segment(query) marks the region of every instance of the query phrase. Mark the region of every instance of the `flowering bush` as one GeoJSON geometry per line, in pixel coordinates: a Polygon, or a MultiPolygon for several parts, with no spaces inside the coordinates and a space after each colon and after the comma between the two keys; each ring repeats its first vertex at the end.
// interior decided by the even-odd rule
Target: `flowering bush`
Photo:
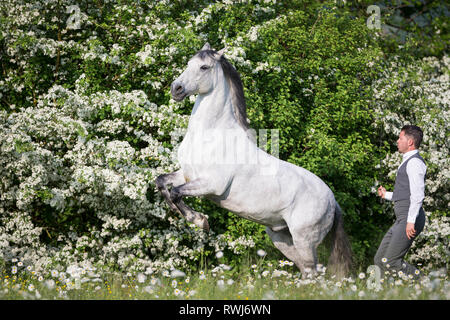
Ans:
{"type": "MultiPolygon", "coordinates": [[[[426,196],[424,203],[426,209],[431,211],[448,208],[450,197],[450,185],[448,180],[450,163],[448,156],[450,147],[448,142],[449,134],[445,129],[445,125],[450,122],[449,77],[450,58],[445,56],[440,60],[434,57],[426,58],[414,64],[404,65],[399,61],[395,61],[388,63],[382,77],[378,80],[374,89],[376,99],[375,108],[377,120],[374,124],[377,129],[381,129],[381,138],[390,142],[391,151],[395,151],[395,142],[403,124],[413,123],[421,127],[424,132],[424,138],[420,149],[422,155],[427,163],[426,196]]],[[[382,161],[381,166],[387,169],[387,176],[393,181],[402,156],[397,151],[389,154],[382,161]]]]}
{"type": "MultiPolygon", "coordinates": [[[[264,227],[237,218],[203,200],[187,199],[188,204],[209,216],[213,231],[208,234],[190,225],[169,211],[152,182],[160,174],[176,170],[175,152],[187,125],[192,99],[179,104],[170,99],[169,84],[182,72],[189,58],[208,40],[215,49],[227,48],[225,55],[241,73],[248,105],[248,114],[253,128],[282,128],[280,139],[280,157],[313,171],[329,184],[347,215],[346,223],[355,251],[366,258],[373,253],[366,248],[376,246],[371,236],[384,222],[379,205],[371,192],[376,165],[388,150],[387,145],[378,146],[371,127],[372,122],[388,137],[397,133],[389,125],[389,118],[400,112],[396,126],[409,117],[408,109],[393,102],[396,94],[376,96],[389,112],[381,118],[369,103],[374,92],[370,86],[378,76],[381,53],[377,37],[366,27],[366,18],[351,17],[349,13],[335,14],[332,0],[328,6],[315,1],[199,1],[103,1],[99,3],[83,0],[74,5],[71,0],[37,0],[32,3],[17,0],[0,3],[0,55],[0,260],[9,267],[14,260],[34,267],[34,272],[76,270],[77,266],[89,269],[168,274],[175,269],[185,270],[217,259],[216,252],[224,252],[229,265],[238,265],[244,252],[266,246],[270,242],[264,234],[264,227]]],[[[447,163],[448,146],[439,153],[446,141],[441,128],[430,128],[426,160],[433,158],[427,204],[439,208],[448,194],[441,166],[447,163]]],[[[427,115],[440,127],[445,122],[448,103],[433,111],[418,113],[425,123],[427,115]]],[[[435,99],[444,99],[444,93],[430,77],[427,92],[438,92],[435,99]]],[[[377,86],[388,86],[391,79],[388,74],[377,86]]],[[[427,241],[418,243],[422,247],[431,244],[427,241]]],[[[424,76],[433,70],[423,69],[424,76]]]]}
{"type": "Polygon", "coordinates": [[[376,120],[373,125],[380,134],[380,139],[390,142],[391,153],[387,154],[380,164],[380,170],[385,170],[384,174],[388,182],[393,185],[397,169],[401,161],[401,154],[396,150],[395,143],[402,126],[407,123],[419,125],[424,130],[424,138],[420,148],[421,153],[427,164],[426,186],[424,204],[424,208],[427,213],[427,223],[424,231],[413,244],[410,257],[414,262],[422,264],[425,269],[447,266],[449,261],[448,242],[448,213],[450,197],[450,184],[448,178],[450,174],[449,143],[449,133],[446,127],[450,120],[450,81],[449,76],[450,58],[444,56],[440,59],[431,56],[415,62],[406,64],[397,58],[388,62],[381,78],[374,84],[376,120]]]}
{"type": "Polygon", "coordinates": [[[449,244],[450,235],[450,217],[435,215],[432,219],[431,215],[428,215],[427,226],[414,242],[408,255],[409,260],[418,265],[422,266],[423,270],[428,271],[435,270],[440,267],[445,267],[445,271],[449,269],[449,258],[450,253],[449,249],[450,243],[449,244]]]}
{"type": "MultiPolygon", "coordinates": [[[[8,13],[2,20],[1,45],[2,63],[0,127],[1,147],[0,258],[8,262],[19,259],[39,272],[52,267],[64,269],[64,265],[90,263],[100,269],[114,269],[153,272],[195,266],[204,255],[228,247],[223,236],[194,229],[171,214],[156,192],[153,182],[157,175],[177,169],[173,153],[180,138],[179,129],[186,127],[187,117],[169,97],[167,88],[176,73],[180,73],[188,58],[204,41],[204,35],[196,33],[208,23],[212,10],[225,10],[227,5],[220,4],[197,8],[197,4],[180,10],[182,4],[166,1],[135,5],[134,0],[123,6],[107,1],[100,7],[91,6],[89,1],[81,1],[74,7],[70,1],[37,1],[32,4],[15,1],[0,9],[8,13]],[[181,23],[168,18],[177,16],[183,17],[181,23]]],[[[230,250],[253,245],[252,241],[245,238],[232,240],[230,250]]]]}

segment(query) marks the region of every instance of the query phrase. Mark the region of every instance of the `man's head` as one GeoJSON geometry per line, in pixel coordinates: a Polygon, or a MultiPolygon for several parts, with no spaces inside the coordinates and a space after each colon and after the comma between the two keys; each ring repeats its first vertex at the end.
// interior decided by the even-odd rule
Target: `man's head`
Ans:
{"type": "Polygon", "coordinates": [[[412,125],[405,125],[401,130],[397,143],[398,151],[401,153],[405,153],[419,148],[423,138],[423,132],[418,126],[412,125]]]}

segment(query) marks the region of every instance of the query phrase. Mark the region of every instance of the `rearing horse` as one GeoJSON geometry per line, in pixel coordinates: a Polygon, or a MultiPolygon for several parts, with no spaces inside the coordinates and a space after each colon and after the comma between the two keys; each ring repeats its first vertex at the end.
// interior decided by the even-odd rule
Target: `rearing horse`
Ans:
{"type": "Polygon", "coordinates": [[[186,69],[171,85],[171,94],[177,102],[191,95],[198,95],[189,120],[188,130],[178,150],[178,159],[181,169],[175,172],[159,176],[156,180],[156,184],[171,209],[181,214],[190,222],[208,231],[210,227],[205,216],[201,213],[194,211],[183,202],[182,198],[188,196],[203,196],[242,217],[266,226],[266,231],[277,248],[289,259],[295,263],[303,274],[316,271],[317,257],[316,249],[329,231],[333,228],[333,243],[328,269],[342,276],[349,271],[351,263],[351,254],[350,245],[343,228],[342,212],[329,187],[317,176],[305,169],[279,159],[267,153],[258,147],[248,132],[246,109],[243,87],[239,74],[223,55],[223,50],[217,52],[211,49],[208,42],[198,53],[191,58],[186,69]],[[243,153],[243,149],[246,157],[243,161],[236,161],[243,153]],[[224,143],[224,138],[229,142],[230,133],[233,137],[232,143],[224,143]]]}

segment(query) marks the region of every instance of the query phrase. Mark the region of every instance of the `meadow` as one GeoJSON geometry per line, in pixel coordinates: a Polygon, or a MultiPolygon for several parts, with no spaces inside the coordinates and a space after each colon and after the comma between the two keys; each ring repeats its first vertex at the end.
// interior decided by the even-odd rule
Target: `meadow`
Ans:
{"type": "Polygon", "coordinates": [[[387,272],[378,282],[369,270],[359,272],[340,279],[326,272],[326,267],[318,264],[317,273],[303,278],[291,261],[286,260],[266,261],[261,257],[256,264],[240,266],[239,271],[227,265],[222,264],[187,274],[179,270],[165,270],[161,274],[101,273],[93,268],[81,268],[77,266],[70,266],[64,271],[53,270],[47,274],[37,274],[32,267],[24,265],[21,261],[17,261],[11,270],[2,270],[0,276],[0,300],[174,300],[331,300],[450,300],[450,284],[447,272],[443,269],[430,272],[414,281],[401,273],[387,272]]]}

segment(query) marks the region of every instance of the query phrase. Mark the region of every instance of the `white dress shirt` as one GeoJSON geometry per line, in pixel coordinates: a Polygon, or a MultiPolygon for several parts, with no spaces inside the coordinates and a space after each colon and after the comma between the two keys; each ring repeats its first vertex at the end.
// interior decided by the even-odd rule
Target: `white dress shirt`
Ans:
{"type": "MultiPolygon", "coordinates": [[[[412,158],[407,164],[406,170],[408,177],[410,188],[410,204],[407,221],[409,223],[415,223],[416,218],[422,205],[425,195],[425,176],[427,168],[425,164],[421,160],[417,158],[412,158]]],[[[403,154],[403,160],[400,166],[414,154],[418,153],[418,150],[413,150],[403,154]]],[[[392,200],[393,192],[386,192],[385,199],[390,201],[392,200]]]]}

